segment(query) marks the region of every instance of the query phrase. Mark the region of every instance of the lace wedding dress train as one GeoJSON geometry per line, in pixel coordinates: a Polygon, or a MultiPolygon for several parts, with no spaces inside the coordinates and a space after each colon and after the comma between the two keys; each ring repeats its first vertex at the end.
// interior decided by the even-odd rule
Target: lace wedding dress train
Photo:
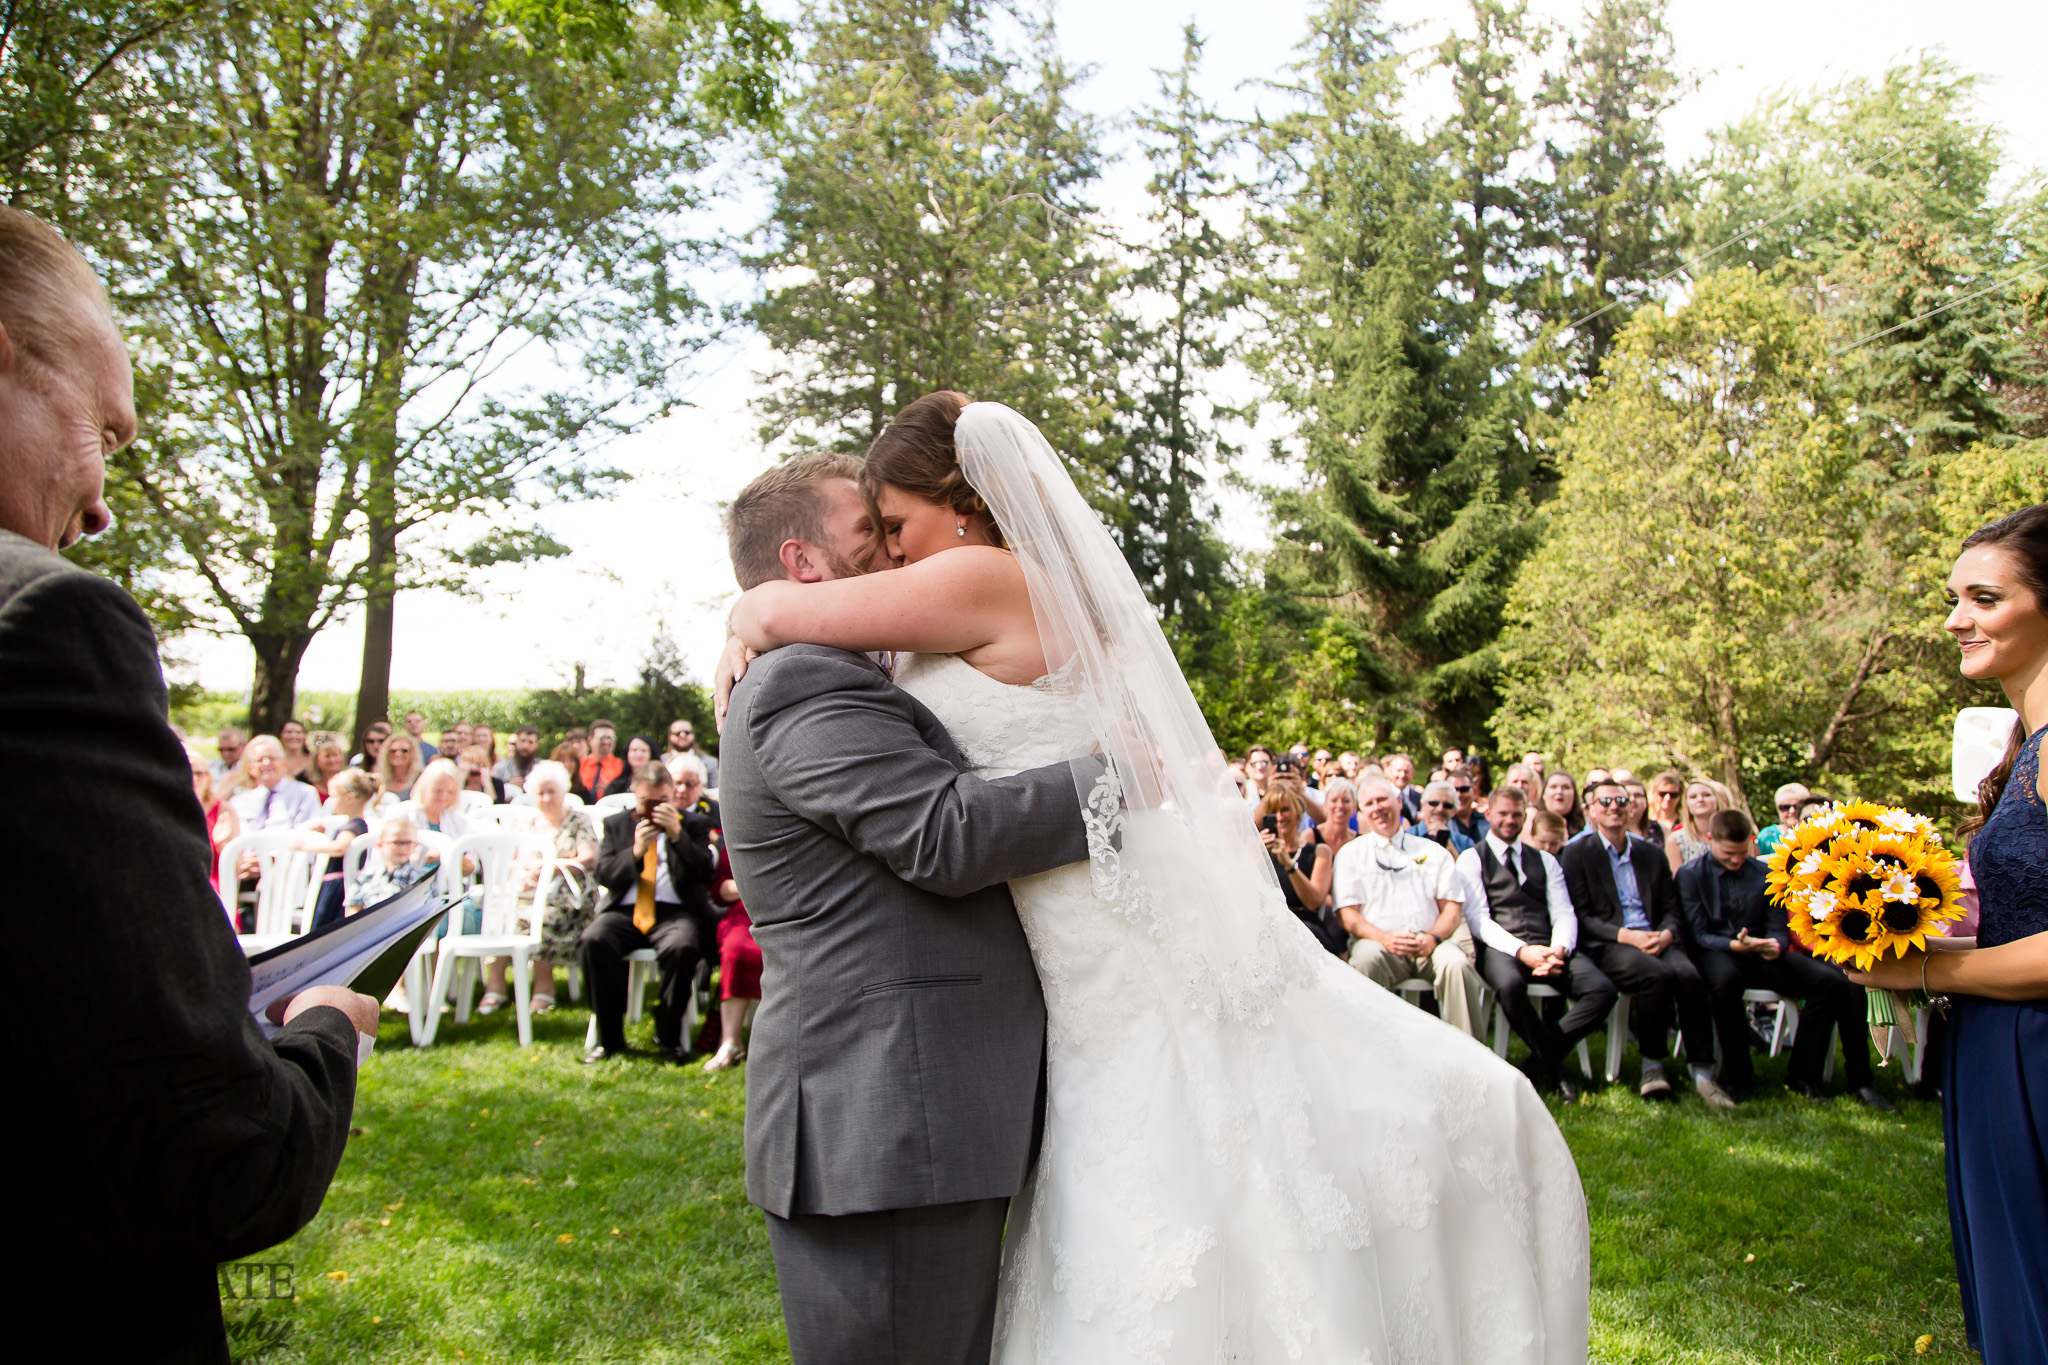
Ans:
{"type": "MultiPolygon", "coordinates": [[[[1123,890],[1108,900],[1082,863],[1011,884],[1048,1002],[1048,1102],[1043,1147],[1030,1183],[1011,1211],[994,1358],[1001,1365],[1308,1361],[1342,1365],[1583,1365],[1587,1346],[1588,1230],[1577,1169],[1550,1115],[1522,1076],[1470,1039],[1366,980],[1316,945],[1273,895],[1244,968],[1261,991],[1249,1008],[1198,1008],[1222,987],[1191,988],[1189,957],[1174,950],[1176,904],[1201,899],[1202,849],[1190,846],[1175,859],[1125,866],[1123,890]]],[[[1094,730],[1058,676],[1024,687],[1000,684],[954,656],[906,656],[897,680],[943,721],[978,773],[1000,776],[1086,753],[1094,730]]],[[[1173,810],[1133,810],[1122,843],[1140,848],[1173,810]]]]}

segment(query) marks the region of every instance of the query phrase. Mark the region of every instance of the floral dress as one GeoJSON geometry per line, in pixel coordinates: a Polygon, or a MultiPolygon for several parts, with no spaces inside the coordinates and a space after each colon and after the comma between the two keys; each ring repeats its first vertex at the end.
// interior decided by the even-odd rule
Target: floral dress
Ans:
{"type": "MultiPolygon", "coordinates": [[[[578,867],[567,867],[551,882],[542,930],[543,944],[540,956],[548,962],[568,963],[576,960],[582,934],[595,917],[596,883],[592,872],[578,867]]],[[[579,807],[567,807],[562,825],[554,833],[551,856],[564,862],[577,858],[580,844],[587,842],[595,847],[600,841],[599,831],[589,811],[579,807]]],[[[547,833],[545,819],[535,822],[534,833],[544,838],[547,833]]]]}

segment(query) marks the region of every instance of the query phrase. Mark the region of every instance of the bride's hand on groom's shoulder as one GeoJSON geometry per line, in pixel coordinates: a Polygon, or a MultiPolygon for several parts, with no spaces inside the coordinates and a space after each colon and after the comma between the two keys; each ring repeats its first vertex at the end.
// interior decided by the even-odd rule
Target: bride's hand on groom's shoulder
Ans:
{"type": "Polygon", "coordinates": [[[723,731],[732,688],[745,674],[748,665],[758,656],[756,651],[746,647],[738,636],[729,636],[714,671],[714,692],[715,720],[719,730],[723,731]]]}

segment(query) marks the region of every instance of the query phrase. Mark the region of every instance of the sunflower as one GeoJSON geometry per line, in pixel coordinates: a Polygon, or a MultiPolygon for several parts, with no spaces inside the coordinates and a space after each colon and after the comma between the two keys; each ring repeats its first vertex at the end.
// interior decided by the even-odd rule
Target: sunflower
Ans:
{"type": "Polygon", "coordinates": [[[1782,903],[1796,891],[1817,889],[1824,883],[1823,862],[1846,825],[1830,811],[1823,811],[1794,827],[1773,851],[1768,863],[1767,893],[1782,903]]]}
{"type": "Polygon", "coordinates": [[[1882,822],[1889,809],[1867,800],[1855,800],[1838,805],[1835,812],[1847,824],[1861,830],[1875,832],[1882,828],[1882,822]]]}

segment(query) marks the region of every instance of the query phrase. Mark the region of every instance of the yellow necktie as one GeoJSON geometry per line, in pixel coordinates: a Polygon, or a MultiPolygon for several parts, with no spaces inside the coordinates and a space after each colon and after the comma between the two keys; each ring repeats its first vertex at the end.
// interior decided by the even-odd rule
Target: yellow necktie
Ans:
{"type": "Polygon", "coordinates": [[[633,914],[634,927],[645,935],[656,923],[656,882],[663,841],[657,837],[652,840],[643,856],[633,914]]]}

